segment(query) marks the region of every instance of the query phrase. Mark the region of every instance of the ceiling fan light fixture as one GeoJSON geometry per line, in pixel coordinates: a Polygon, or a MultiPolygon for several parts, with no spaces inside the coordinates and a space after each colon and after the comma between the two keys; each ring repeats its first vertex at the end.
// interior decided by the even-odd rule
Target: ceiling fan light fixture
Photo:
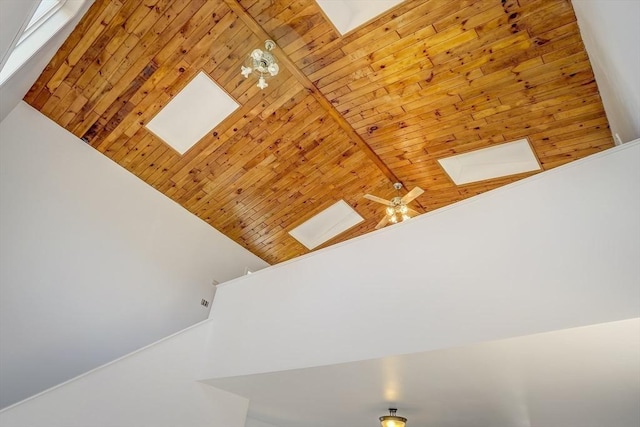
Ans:
{"type": "Polygon", "coordinates": [[[397,408],[389,408],[390,415],[381,416],[379,419],[382,427],[406,427],[407,418],[402,417],[396,415],[397,408]]]}
{"type": "Polygon", "coordinates": [[[247,79],[251,74],[255,74],[258,78],[257,88],[264,89],[268,86],[267,79],[276,76],[279,72],[279,68],[276,57],[271,52],[277,44],[271,40],[265,40],[265,50],[255,48],[248,56],[244,65],[241,66],[241,74],[247,79]]]}
{"type": "Polygon", "coordinates": [[[411,202],[425,192],[421,188],[416,187],[402,197],[400,191],[404,185],[398,182],[393,184],[394,189],[397,191],[397,195],[389,200],[368,194],[364,194],[364,198],[386,206],[384,218],[376,225],[375,229],[380,229],[389,223],[394,224],[405,221],[420,213],[408,207],[407,204],[411,202]]]}

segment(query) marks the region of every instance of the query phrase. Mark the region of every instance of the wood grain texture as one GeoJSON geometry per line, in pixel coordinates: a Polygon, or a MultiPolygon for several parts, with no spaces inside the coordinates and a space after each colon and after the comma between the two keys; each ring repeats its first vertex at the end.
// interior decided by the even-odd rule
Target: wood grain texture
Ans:
{"type": "Polygon", "coordinates": [[[24,100],[80,138],[266,261],[276,263],[309,252],[287,232],[342,198],[364,217],[366,221],[331,240],[325,246],[372,231],[382,215],[382,207],[361,197],[366,193],[393,197],[392,182],[397,179],[408,188],[419,186],[426,190],[413,205],[421,212],[435,209],[527,177],[530,173],[459,186],[454,185],[439,165],[437,159],[527,137],[545,171],[614,145],[591,68],[569,0],[409,0],[341,37],[313,0],[97,0],[45,69],[24,100]],[[144,126],[200,71],[204,71],[242,106],[181,156],[144,126]],[[263,92],[239,74],[240,66],[252,49],[262,46],[266,36],[276,41],[281,71],[263,92]]]}

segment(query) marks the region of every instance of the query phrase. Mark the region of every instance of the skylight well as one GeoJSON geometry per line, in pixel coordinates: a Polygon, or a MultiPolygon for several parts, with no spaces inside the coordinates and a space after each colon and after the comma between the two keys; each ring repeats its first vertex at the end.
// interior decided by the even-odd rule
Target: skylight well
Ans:
{"type": "Polygon", "coordinates": [[[364,24],[402,2],[404,0],[378,0],[374,1],[368,0],[317,0],[318,5],[340,33],[342,35],[364,24]]]}
{"type": "Polygon", "coordinates": [[[459,185],[533,171],[542,169],[527,139],[515,141],[438,160],[440,164],[455,184],[459,185]]]}
{"type": "Polygon", "coordinates": [[[31,19],[24,30],[16,46],[18,46],[35,31],[50,17],[66,3],[66,0],[42,0],[31,19]]]}
{"type": "Polygon", "coordinates": [[[86,1],[87,0],[42,0],[28,23],[20,35],[11,53],[6,62],[0,71],[0,85],[4,84],[7,80],[31,58],[69,22],[76,16],[86,1]]]}
{"type": "Polygon", "coordinates": [[[238,103],[223,90],[205,73],[201,71],[146,125],[148,129],[181,154],[185,153],[204,136],[213,129],[229,115],[239,107],[238,103]]]}
{"type": "Polygon", "coordinates": [[[321,212],[289,232],[289,234],[309,249],[313,249],[359,223],[365,220],[345,201],[341,200],[321,212]]]}

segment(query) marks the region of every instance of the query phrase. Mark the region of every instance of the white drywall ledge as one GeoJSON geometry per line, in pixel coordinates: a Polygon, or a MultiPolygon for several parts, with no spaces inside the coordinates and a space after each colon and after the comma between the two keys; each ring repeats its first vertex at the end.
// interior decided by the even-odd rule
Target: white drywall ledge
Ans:
{"type": "Polygon", "coordinates": [[[219,327],[214,329],[204,379],[316,366],[459,346],[468,344],[638,317],[640,312],[640,268],[640,143],[636,141],[481,195],[408,221],[264,270],[220,286],[210,315],[219,327]]]}

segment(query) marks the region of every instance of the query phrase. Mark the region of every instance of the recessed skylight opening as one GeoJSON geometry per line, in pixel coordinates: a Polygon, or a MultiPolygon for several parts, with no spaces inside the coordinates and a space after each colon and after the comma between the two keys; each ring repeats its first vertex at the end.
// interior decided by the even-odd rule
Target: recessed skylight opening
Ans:
{"type": "Polygon", "coordinates": [[[198,75],[163,108],[146,126],[152,132],[181,154],[183,154],[239,107],[239,104],[224,91],[205,73],[201,71],[198,75]]]}
{"type": "Polygon", "coordinates": [[[317,0],[318,4],[332,23],[340,33],[342,35],[364,24],[379,15],[385,12],[403,1],[401,0],[317,0]]]}
{"type": "MultiPolygon", "coordinates": [[[[71,20],[78,14],[87,0],[42,0],[31,19],[24,29],[13,42],[7,52],[8,56],[0,72],[0,85],[2,85],[28,61],[71,20]]],[[[0,56],[0,63],[5,59],[0,56]]]]}
{"type": "Polygon", "coordinates": [[[527,139],[520,140],[470,152],[438,160],[440,164],[456,185],[460,185],[480,181],[542,169],[527,139]]]}
{"type": "Polygon", "coordinates": [[[24,31],[18,42],[18,46],[22,42],[59,9],[63,7],[67,0],[41,0],[41,1],[24,31]]]}
{"type": "Polygon", "coordinates": [[[350,228],[365,220],[344,201],[342,199],[289,232],[289,234],[309,249],[313,249],[350,228]]]}

